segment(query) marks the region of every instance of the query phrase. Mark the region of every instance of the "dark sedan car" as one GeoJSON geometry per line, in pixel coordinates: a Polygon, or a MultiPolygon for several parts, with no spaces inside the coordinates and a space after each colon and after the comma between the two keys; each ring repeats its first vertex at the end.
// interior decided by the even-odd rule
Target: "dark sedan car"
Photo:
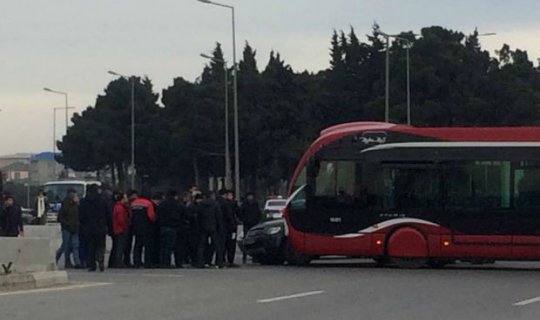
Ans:
{"type": "Polygon", "coordinates": [[[26,225],[34,225],[39,224],[39,218],[35,215],[35,211],[31,209],[23,208],[21,208],[22,214],[23,223],[26,225]]]}
{"type": "Polygon", "coordinates": [[[286,237],[285,230],[285,223],[284,219],[277,219],[275,220],[266,221],[252,227],[244,237],[241,243],[241,249],[247,254],[253,257],[255,261],[257,261],[263,264],[282,264],[285,260],[286,237]]]}

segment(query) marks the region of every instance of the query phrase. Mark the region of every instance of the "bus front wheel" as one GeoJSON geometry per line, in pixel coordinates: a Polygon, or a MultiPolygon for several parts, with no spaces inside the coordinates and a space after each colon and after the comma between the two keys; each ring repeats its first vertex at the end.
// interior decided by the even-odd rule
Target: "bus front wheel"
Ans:
{"type": "Polygon", "coordinates": [[[285,253],[285,259],[289,265],[302,266],[308,265],[311,261],[313,257],[296,252],[291,246],[288,242],[285,246],[284,255],[285,253]]]}

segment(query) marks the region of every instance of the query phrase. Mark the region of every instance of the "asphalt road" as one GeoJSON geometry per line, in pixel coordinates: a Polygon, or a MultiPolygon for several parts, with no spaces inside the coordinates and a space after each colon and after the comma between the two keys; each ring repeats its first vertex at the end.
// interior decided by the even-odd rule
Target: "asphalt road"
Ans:
{"type": "Polygon", "coordinates": [[[128,270],[108,270],[104,273],[70,272],[71,287],[32,292],[0,294],[0,319],[42,320],[93,319],[289,319],[416,319],[538,319],[540,315],[540,298],[514,305],[519,302],[540,296],[540,263],[498,263],[492,266],[472,267],[468,265],[437,270],[430,269],[408,270],[377,268],[370,262],[355,260],[318,262],[308,267],[267,266],[249,265],[234,269],[128,270]]]}

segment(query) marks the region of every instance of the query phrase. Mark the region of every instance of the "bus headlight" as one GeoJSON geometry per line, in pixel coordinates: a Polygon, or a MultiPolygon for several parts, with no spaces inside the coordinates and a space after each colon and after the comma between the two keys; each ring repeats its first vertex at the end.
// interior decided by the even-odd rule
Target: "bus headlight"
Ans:
{"type": "Polygon", "coordinates": [[[278,234],[281,230],[282,228],[279,226],[275,226],[277,227],[271,227],[265,230],[265,233],[269,235],[273,235],[278,234]]]}

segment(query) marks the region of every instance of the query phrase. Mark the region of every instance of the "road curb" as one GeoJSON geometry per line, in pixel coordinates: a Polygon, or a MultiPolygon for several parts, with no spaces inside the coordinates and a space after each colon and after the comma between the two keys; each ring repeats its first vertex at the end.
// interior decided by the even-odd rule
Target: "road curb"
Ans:
{"type": "Polygon", "coordinates": [[[20,290],[25,290],[42,288],[67,284],[68,282],[68,274],[64,271],[42,271],[44,272],[22,273],[17,273],[6,275],[0,275],[0,292],[20,290]]]}

